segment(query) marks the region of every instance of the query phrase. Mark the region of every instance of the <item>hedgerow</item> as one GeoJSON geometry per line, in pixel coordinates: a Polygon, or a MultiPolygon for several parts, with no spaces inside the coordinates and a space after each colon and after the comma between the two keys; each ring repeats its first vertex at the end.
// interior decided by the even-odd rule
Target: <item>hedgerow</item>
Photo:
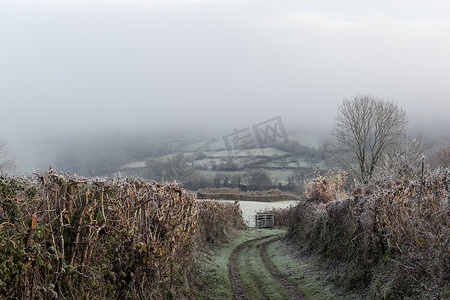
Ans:
{"type": "Polygon", "coordinates": [[[449,208],[450,170],[434,172],[419,178],[405,180],[393,179],[383,179],[355,188],[351,196],[342,200],[303,201],[291,210],[289,235],[307,248],[311,252],[316,253],[336,266],[335,279],[341,287],[351,290],[362,288],[367,289],[369,298],[374,299],[427,298],[443,299],[450,297],[450,249],[449,208]]]}
{"type": "MultiPolygon", "coordinates": [[[[151,182],[136,178],[113,179],[103,178],[91,179],[51,171],[36,174],[28,178],[0,178],[0,298],[15,299],[51,299],[55,298],[72,299],[180,299],[191,298],[192,285],[189,276],[195,276],[195,242],[209,239],[201,236],[206,233],[205,227],[221,223],[223,218],[231,219],[239,227],[240,210],[237,205],[226,207],[218,205],[197,204],[193,195],[183,190],[179,184],[151,182]],[[205,218],[204,214],[209,214],[211,218],[205,218]],[[228,216],[221,216],[224,211],[228,216]]],[[[210,231],[210,240],[223,239],[210,231]]]]}

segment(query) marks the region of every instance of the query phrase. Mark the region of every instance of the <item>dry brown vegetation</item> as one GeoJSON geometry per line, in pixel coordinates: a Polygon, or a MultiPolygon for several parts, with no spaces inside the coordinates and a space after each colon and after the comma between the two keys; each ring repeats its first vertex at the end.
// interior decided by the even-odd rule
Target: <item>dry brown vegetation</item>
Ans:
{"type": "Polygon", "coordinates": [[[63,175],[50,171],[27,178],[0,178],[0,296],[13,299],[103,299],[107,298],[122,299],[126,298],[139,299],[177,299],[190,298],[192,287],[187,277],[195,277],[193,244],[198,241],[210,242],[223,241],[227,233],[225,227],[242,228],[243,224],[239,208],[237,204],[202,203],[197,206],[193,196],[185,191],[177,184],[163,184],[131,178],[121,179],[89,179],[75,176],[63,175]]]}
{"type": "Polygon", "coordinates": [[[450,170],[432,173],[412,180],[382,180],[356,188],[350,198],[322,203],[303,201],[291,211],[290,225],[289,229],[291,237],[306,245],[309,251],[320,255],[333,264],[336,271],[333,280],[348,289],[368,288],[369,297],[375,299],[433,298],[438,299],[448,299],[450,295],[450,253],[449,204],[450,170]]]}
{"type": "Polygon", "coordinates": [[[291,212],[292,206],[291,206],[287,208],[276,208],[266,209],[260,213],[267,214],[273,214],[274,216],[274,227],[279,228],[285,228],[289,226],[290,224],[291,212]]]}
{"type": "Polygon", "coordinates": [[[197,246],[201,247],[205,245],[217,245],[226,242],[232,233],[237,230],[244,229],[246,226],[242,217],[242,213],[238,203],[234,203],[210,201],[200,201],[196,203],[199,210],[199,223],[197,228],[198,232],[197,236],[200,240],[198,241],[197,246]]]}
{"type": "Polygon", "coordinates": [[[347,196],[343,188],[347,179],[347,172],[339,170],[336,172],[330,170],[324,175],[320,175],[320,171],[316,171],[316,177],[305,184],[305,200],[312,202],[327,202],[344,198],[347,196]]]}

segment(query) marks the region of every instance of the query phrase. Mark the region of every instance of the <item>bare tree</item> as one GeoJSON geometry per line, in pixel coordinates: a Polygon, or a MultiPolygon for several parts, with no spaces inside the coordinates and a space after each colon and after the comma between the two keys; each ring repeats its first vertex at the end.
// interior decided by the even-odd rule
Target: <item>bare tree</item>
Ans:
{"type": "Polygon", "coordinates": [[[360,182],[367,183],[372,176],[375,168],[380,162],[383,155],[397,147],[406,136],[407,117],[404,110],[391,101],[369,95],[357,95],[351,99],[344,99],[342,104],[338,109],[338,113],[336,119],[336,126],[332,133],[331,145],[332,155],[338,160],[345,163],[360,182]]]}
{"type": "Polygon", "coordinates": [[[249,189],[250,190],[259,191],[268,190],[272,188],[273,188],[273,183],[270,177],[263,170],[259,169],[255,170],[253,170],[246,172],[243,176],[244,181],[246,182],[249,189]]]}
{"type": "Polygon", "coordinates": [[[14,160],[12,159],[11,154],[9,150],[5,141],[1,139],[0,140],[0,175],[4,175],[5,174],[9,171],[13,170],[15,166],[14,160]]]}
{"type": "Polygon", "coordinates": [[[422,174],[422,168],[424,168],[425,148],[423,137],[419,136],[415,138],[407,138],[403,139],[398,147],[394,150],[384,154],[379,165],[376,168],[376,177],[388,177],[398,179],[404,179],[413,180],[422,174]]]}

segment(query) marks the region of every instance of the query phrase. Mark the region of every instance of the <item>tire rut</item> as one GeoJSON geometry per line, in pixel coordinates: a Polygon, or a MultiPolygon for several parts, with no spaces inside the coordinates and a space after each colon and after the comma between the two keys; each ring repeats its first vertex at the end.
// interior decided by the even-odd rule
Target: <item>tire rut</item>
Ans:
{"type": "Polygon", "coordinates": [[[290,299],[294,299],[305,300],[307,299],[305,295],[298,289],[297,285],[293,283],[287,279],[286,275],[281,274],[273,265],[270,261],[269,254],[268,256],[267,250],[268,246],[272,243],[281,239],[282,238],[272,239],[263,243],[260,248],[260,254],[263,262],[265,266],[269,271],[272,276],[280,283],[288,294],[290,299]]]}
{"type": "Polygon", "coordinates": [[[233,294],[233,300],[249,300],[245,294],[245,290],[240,277],[239,272],[237,265],[237,257],[239,253],[245,248],[254,243],[259,241],[274,236],[273,235],[266,236],[259,238],[250,240],[245,242],[241,244],[235,249],[233,251],[231,255],[228,267],[230,283],[231,283],[233,294]]]}
{"type": "MultiPolygon", "coordinates": [[[[289,299],[301,299],[299,300],[307,299],[303,293],[292,283],[276,270],[270,261],[267,252],[267,247],[272,243],[281,239],[281,238],[269,239],[276,236],[277,235],[270,235],[250,240],[243,243],[233,250],[228,267],[229,277],[232,288],[234,300],[250,300],[246,295],[245,287],[242,282],[237,265],[237,258],[240,252],[253,244],[266,239],[270,240],[264,242],[260,245],[258,245],[260,255],[265,267],[274,279],[279,282],[289,296],[289,299]]],[[[255,282],[257,286],[259,286],[259,282],[255,282]]]]}

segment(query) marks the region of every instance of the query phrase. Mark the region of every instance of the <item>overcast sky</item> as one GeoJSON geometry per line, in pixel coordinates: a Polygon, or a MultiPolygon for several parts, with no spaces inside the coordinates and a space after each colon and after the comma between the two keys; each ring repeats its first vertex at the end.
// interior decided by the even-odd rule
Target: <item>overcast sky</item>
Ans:
{"type": "Polygon", "coordinates": [[[406,109],[412,120],[429,119],[435,120],[448,118],[450,107],[450,7],[449,1],[385,0],[368,1],[354,0],[274,1],[262,0],[0,0],[0,137],[9,140],[37,137],[44,133],[97,131],[110,128],[122,128],[134,130],[161,129],[176,126],[183,128],[240,128],[281,115],[289,132],[307,123],[312,127],[332,125],[339,104],[343,98],[360,93],[368,93],[392,99],[406,109]]]}

